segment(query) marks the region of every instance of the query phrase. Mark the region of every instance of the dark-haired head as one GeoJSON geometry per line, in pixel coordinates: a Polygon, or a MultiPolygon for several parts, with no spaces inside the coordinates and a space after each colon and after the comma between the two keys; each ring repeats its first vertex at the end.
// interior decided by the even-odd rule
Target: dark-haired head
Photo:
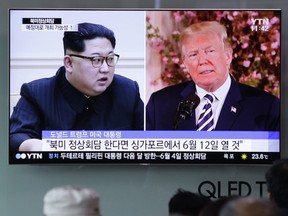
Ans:
{"type": "Polygon", "coordinates": [[[201,210],[208,204],[213,201],[208,198],[192,192],[183,190],[184,189],[178,189],[178,191],[172,197],[169,202],[169,215],[171,216],[173,215],[198,216],[201,210]]]}
{"type": "Polygon", "coordinates": [[[267,171],[265,175],[265,176],[267,183],[267,189],[270,194],[270,198],[281,208],[288,208],[288,159],[281,159],[283,160],[278,160],[274,162],[274,163],[267,171]]]}
{"type": "Polygon", "coordinates": [[[98,37],[101,38],[105,38],[109,40],[110,41],[113,48],[114,49],[116,45],[116,40],[113,31],[103,26],[98,24],[88,23],[81,23],[77,25],[78,27],[78,31],[66,31],[64,34],[63,41],[64,49],[64,53],[65,55],[67,50],[71,50],[79,53],[85,51],[85,45],[84,40],[88,40],[93,39],[98,37]]]}

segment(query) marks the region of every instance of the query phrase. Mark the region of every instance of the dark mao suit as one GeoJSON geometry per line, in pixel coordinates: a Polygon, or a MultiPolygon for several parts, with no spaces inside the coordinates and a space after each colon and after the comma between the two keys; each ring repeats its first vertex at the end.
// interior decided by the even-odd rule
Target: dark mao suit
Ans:
{"type": "Polygon", "coordinates": [[[115,74],[112,82],[105,92],[98,96],[88,98],[71,86],[65,77],[65,68],[61,67],[54,77],[41,79],[25,84],[21,87],[21,97],[13,111],[10,121],[10,144],[11,150],[17,151],[20,145],[24,140],[32,138],[42,139],[42,130],[144,130],[144,104],[140,97],[138,83],[122,76],[115,74]]]}
{"type": "MultiPolygon", "coordinates": [[[[244,84],[237,83],[235,80],[231,79],[231,86],[222,108],[215,130],[226,131],[224,130],[241,131],[276,131],[280,130],[280,99],[268,93],[244,84]]],[[[173,123],[179,102],[188,97],[190,93],[195,93],[196,90],[195,83],[191,81],[168,87],[167,87],[152,94],[146,107],[146,130],[173,130],[173,123]]],[[[195,110],[190,118],[185,120],[179,125],[178,130],[196,130],[195,110]]]]}

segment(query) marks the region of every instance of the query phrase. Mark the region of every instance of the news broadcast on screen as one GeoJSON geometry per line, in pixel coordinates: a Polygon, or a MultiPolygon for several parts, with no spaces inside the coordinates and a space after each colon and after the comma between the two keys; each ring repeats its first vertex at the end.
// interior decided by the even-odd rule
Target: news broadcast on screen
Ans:
{"type": "Polygon", "coordinates": [[[9,96],[10,100],[9,127],[9,164],[264,164],[270,164],[281,157],[281,87],[281,9],[248,9],[244,10],[192,9],[146,9],[9,9],[9,96]]]}

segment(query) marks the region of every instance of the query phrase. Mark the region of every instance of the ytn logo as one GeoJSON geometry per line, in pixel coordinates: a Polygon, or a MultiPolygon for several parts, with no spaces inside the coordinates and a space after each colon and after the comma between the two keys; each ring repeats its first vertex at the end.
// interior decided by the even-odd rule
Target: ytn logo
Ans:
{"type": "Polygon", "coordinates": [[[24,159],[22,160],[29,159],[42,159],[42,153],[18,153],[15,155],[16,159],[24,159]]]}
{"type": "Polygon", "coordinates": [[[256,19],[252,18],[251,20],[254,26],[255,25],[262,25],[266,26],[269,25],[269,19],[267,18],[254,18],[256,19]]]}

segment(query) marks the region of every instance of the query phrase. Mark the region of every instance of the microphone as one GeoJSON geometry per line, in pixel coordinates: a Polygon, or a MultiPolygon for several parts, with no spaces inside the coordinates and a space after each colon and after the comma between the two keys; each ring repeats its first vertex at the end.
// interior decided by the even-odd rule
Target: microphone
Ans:
{"type": "Polygon", "coordinates": [[[192,116],[193,112],[200,102],[200,99],[196,94],[192,93],[194,94],[190,94],[187,98],[180,102],[178,106],[177,111],[173,125],[174,130],[178,128],[179,124],[186,119],[192,116]]]}

